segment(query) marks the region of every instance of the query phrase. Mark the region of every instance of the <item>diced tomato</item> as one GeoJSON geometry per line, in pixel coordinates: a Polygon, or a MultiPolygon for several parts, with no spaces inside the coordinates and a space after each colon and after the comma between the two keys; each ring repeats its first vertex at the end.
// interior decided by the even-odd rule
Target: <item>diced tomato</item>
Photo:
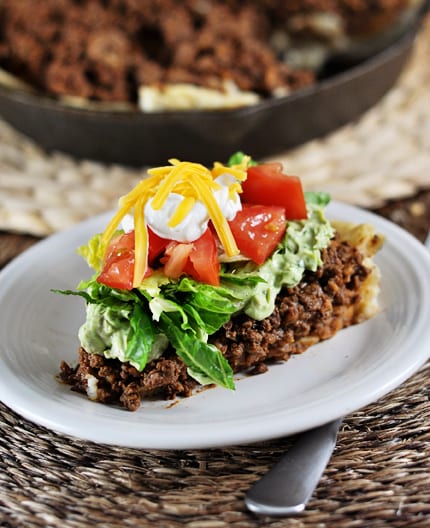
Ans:
{"type": "Polygon", "coordinates": [[[122,289],[131,290],[133,286],[134,263],[135,259],[134,252],[134,232],[124,234],[112,239],[106,251],[101,272],[97,278],[97,282],[101,283],[109,287],[122,289]]]}
{"type": "Polygon", "coordinates": [[[167,247],[164,255],[161,260],[164,264],[164,271],[165,275],[171,278],[177,278],[183,274],[188,275],[198,281],[214,285],[219,285],[219,271],[220,267],[217,256],[217,249],[214,235],[210,229],[207,229],[203,235],[198,239],[190,243],[180,243],[172,241],[167,247]]]}
{"type": "MultiPolygon", "coordinates": [[[[214,235],[209,228],[197,241],[189,243],[181,243],[161,238],[148,228],[149,243],[148,254],[148,261],[150,265],[164,252],[160,262],[164,265],[164,273],[171,278],[179,278],[182,274],[186,274],[199,281],[214,285],[219,285],[219,271],[220,267],[217,257],[217,249],[214,235]]],[[[102,269],[96,281],[114,288],[131,290],[133,286],[133,281],[135,254],[134,248],[135,242],[134,231],[114,238],[110,243],[106,251],[102,269]]],[[[153,271],[148,267],[145,277],[153,271]]]]}
{"type": "Polygon", "coordinates": [[[181,274],[183,274],[190,255],[192,251],[193,247],[192,243],[182,243],[171,241],[167,247],[164,255],[162,261],[164,264],[164,273],[167,277],[175,279],[179,278],[181,274]]]}
{"type": "Polygon", "coordinates": [[[284,207],[278,206],[243,204],[242,210],[238,212],[233,220],[229,222],[230,227],[238,247],[243,255],[248,257],[259,265],[263,264],[272,253],[284,235],[286,228],[286,220],[284,207]]]}
{"type": "MultiPolygon", "coordinates": [[[[156,234],[148,227],[148,245],[149,243],[148,252],[148,263],[152,264],[156,258],[160,256],[166,248],[170,241],[170,240],[161,237],[156,234]]],[[[133,246],[134,248],[134,241],[133,246]]]]}
{"type": "MultiPolygon", "coordinates": [[[[111,240],[105,254],[102,270],[97,279],[97,281],[113,288],[131,290],[133,286],[133,282],[135,255],[135,238],[134,231],[120,235],[111,240]]],[[[169,241],[158,236],[148,228],[148,263],[152,264],[155,259],[164,251],[169,241]]],[[[145,275],[148,276],[151,272],[149,266],[145,275]]]]}
{"type": "Polygon", "coordinates": [[[242,184],[243,192],[241,196],[242,202],[256,204],[282,206],[285,210],[286,219],[292,220],[305,219],[307,215],[305,198],[301,182],[298,177],[283,174],[282,163],[273,162],[252,166],[247,169],[247,178],[242,184]]]}
{"type": "Polygon", "coordinates": [[[219,279],[220,265],[218,259],[216,241],[211,229],[207,229],[203,235],[200,238],[193,242],[193,249],[190,255],[188,263],[185,272],[197,280],[211,285],[218,286],[219,284],[219,279]]]}
{"type": "Polygon", "coordinates": [[[103,260],[105,264],[113,258],[117,257],[123,252],[127,250],[134,250],[135,244],[135,240],[134,231],[124,234],[119,235],[111,239],[105,253],[103,260]]]}

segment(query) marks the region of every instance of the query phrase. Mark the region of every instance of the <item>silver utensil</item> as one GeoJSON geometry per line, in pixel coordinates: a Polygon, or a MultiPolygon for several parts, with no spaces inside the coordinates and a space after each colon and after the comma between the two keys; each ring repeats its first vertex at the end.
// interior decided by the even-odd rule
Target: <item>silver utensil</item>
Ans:
{"type": "MultiPolygon", "coordinates": [[[[297,514],[304,510],[330,458],[336,443],[337,434],[343,419],[338,419],[317,428],[312,429],[297,436],[295,442],[284,457],[248,491],[245,497],[245,503],[249,510],[257,514],[277,516],[285,516],[297,514]]],[[[430,249],[430,231],[424,242],[425,247],[430,249]]]]}
{"type": "Polygon", "coordinates": [[[303,511],[315,488],[330,458],[336,443],[337,434],[343,419],[338,419],[322,426],[307,431],[297,436],[294,443],[282,459],[248,491],[245,497],[245,504],[250,511],[261,515],[284,516],[293,515],[303,511]]]}
{"type": "Polygon", "coordinates": [[[425,247],[429,249],[430,249],[430,231],[429,231],[426,238],[424,242],[425,247]]]}

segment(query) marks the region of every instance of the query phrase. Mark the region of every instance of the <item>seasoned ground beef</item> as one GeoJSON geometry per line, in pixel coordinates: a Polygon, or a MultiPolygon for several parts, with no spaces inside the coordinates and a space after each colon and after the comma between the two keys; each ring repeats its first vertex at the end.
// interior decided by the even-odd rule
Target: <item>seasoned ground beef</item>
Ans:
{"type": "Polygon", "coordinates": [[[102,356],[94,354],[89,354],[82,348],[79,348],[79,363],[74,369],[65,362],[61,363],[60,379],[73,387],[76,391],[88,394],[88,387],[89,377],[94,377],[97,381],[97,400],[103,403],[118,404],[125,407],[129,410],[136,410],[140,405],[142,398],[173,399],[178,395],[187,397],[191,395],[192,389],[196,386],[196,382],[188,376],[185,365],[175,354],[169,353],[159,359],[148,364],[144,371],[140,372],[134,367],[128,363],[122,363],[115,359],[107,359],[102,356]]]}
{"type": "MultiPolygon", "coordinates": [[[[267,370],[267,363],[286,360],[293,354],[299,354],[318,341],[330,338],[339,330],[357,322],[360,288],[370,272],[363,264],[362,254],[347,242],[334,239],[329,247],[323,251],[323,266],[315,273],[307,272],[297,287],[283,289],[278,295],[275,309],[271,316],[261,321],[256,321],[242,314],[237,315],[209,339],[222,351],[235,372],[261,373],[267,370]]],[[[189,377],[182,361],[171,351],[161,358],[150,363],[141,373],[129,364],[123,364],[116,360],[88,353],[80,348],[78,365],[74,368],[63,362],[61,366],[60,379],[80,392],[87,393],[89,380],[97,381],[97,401],[118,404],[134,411],[139,407],[142,398],[172,399],[176,396],[190,396],[196,382],[189,377]]]]}
{"type": "Polygon", "coordinates": [[[311,71],[294,69],[283,61],[292,39],[300,36],[330,40],[333,23],[341,42],[353,35],[368,35],[383,30],[395,21],[412,0],[287,0],[280,2],[271,0],[152,0],[3,0],[0,4],[0,66],[41,91],[56,96],[77,96],[89,100],[137,103],[139,86],[157,86],[169,83],[188,83],[217,89],[222,87],[225,80],[232,80],[242,90],[255,92],[263,97],[298,89],[314,82],[315,76],[311,71]],[[278,57],[280,39],[284,53],[278,57]],[[332,17],[328,27],[326,14],[332,17]]]}
{"type": "Polygon", "coordinates": [[[233,80],[240,89],[253,91],[265,96],[277,89],[295,89],[313,82],[313,76],[310,72],[293,70],[277,59],[268,42],[270,27],[267,13],[256,3],[244,3],[231,1],[165,0],[138,1],[134,0],[13,0],[3,0],[0,5],[0,66],[39,89],[53,95],[79,96],[91,100],[137,102],[138,86],[183,82],[220,89],[224,80],[233,80]]]}
{"type": "Polygon", "coordinates": [[[295,288],[284,288],[278,295],[274,311],[271,316],[261,321],[257,321],[240,314],[227,323],[211,340],[223,353],[236,372],[257,366],[269,360],[286,360],[293,354],[301,353],[311,345],[321,340],[328,339],[341,329],[354,323],[355,307],[360,299],[359,288],[369,272],[363,265],[361,256],[356,249],[345,242],[334,241],[323,253],[324,265],[315,273],[307,272],[300,283],[295,288]]]}

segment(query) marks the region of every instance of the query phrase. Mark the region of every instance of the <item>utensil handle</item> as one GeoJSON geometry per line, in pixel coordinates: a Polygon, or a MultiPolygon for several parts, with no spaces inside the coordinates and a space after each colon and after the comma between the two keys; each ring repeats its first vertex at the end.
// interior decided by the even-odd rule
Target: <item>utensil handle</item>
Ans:
{"type": "Polygon", "coordinates": [[[310,430],[297,436],[296,441],[278,463],[249,490],[245,498],[245,503],[249,510],[257,514],[272,515],[291,515],[303,511],[315,488],[329,460],[336,443],[336,438],[342,419],[338,419],[322,426],[310,430]]]}

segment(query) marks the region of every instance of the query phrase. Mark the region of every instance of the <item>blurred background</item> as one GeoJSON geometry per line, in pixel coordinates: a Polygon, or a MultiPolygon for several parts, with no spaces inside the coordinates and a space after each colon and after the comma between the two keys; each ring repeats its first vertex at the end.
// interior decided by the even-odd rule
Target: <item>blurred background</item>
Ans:
{"type": "Polygon", "coordinates": [[[394,200],[410,197],[430,186],[430,108],[427,89],[430,76],[430,29],[426,2],[414,0],[314,0],[298,1],[174,0],[129,1],[70,0],[3,0],[0,4],[0,229],[42,237],[115,206],[118,196],[128,191],[144,174],[149,165],[164,164],[170,156],[202,162],[223,161],[234,151],[241,149],[258,159],[282,160],[286,171],[301,176],[307,189],[328,190],[335,199],[370,208],[382,207],[394,200]]]}

